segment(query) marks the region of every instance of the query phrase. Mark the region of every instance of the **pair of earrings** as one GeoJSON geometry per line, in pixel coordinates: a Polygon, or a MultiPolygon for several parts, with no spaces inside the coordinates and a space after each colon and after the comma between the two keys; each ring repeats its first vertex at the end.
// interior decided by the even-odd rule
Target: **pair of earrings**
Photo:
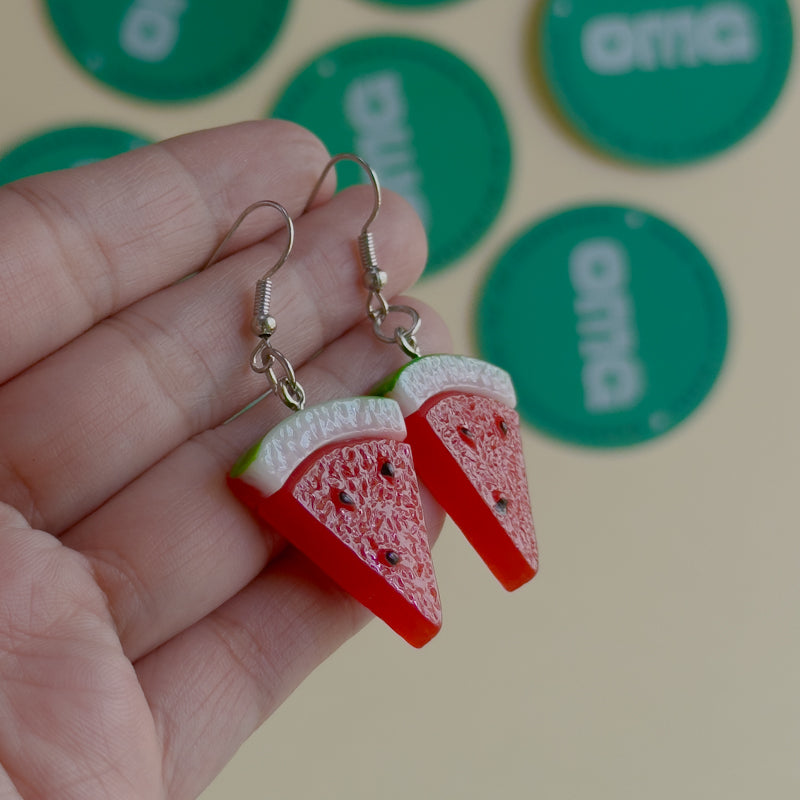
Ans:
{"type": "Polygon", "coordinates": [[[236,462],[227,480],[236,497],[324,570],[333,580],[417,648],[427,643],[441,628],[441,606],[421,507],[417,475],[449,514],[506,589],[513,590],[533,578],[539,566],[514,390],[507,372],[475,358],[451,355],[421,355],[416,337],[421,324],[419,313],[410,306],[389,304],[383,294],[387,275],[378,267],[371,227],[381,207],[381,189],[377,176],[367,163],[353,154],[341,154],[330,159],[305,205],[308,210],[330,169],[343,159],[357,162],[366,172],[374,188],[374,207],[356,242],[368,294],[367,313],[379,341],[397,344],[412,360],[372,389],[368,396],[334,400],[305,409],[305,394],[288,359],[270,343],[278,325],[269,312],[273,277],[290,255],[295,231],[289,213],[276,201],[261,201],[248,207],[235,222],[206,265],[212,264],[243,220],[258,207],[271,207],[283,215],[289,235],[288,243],[277,263],[257,282],[252,327],[259,340],[249,363],[254,372],[265,374],[277,396],[296,414],[278,424],[236,462]],[[388,334],[382,328],[389,314],[406,314],[411,323],[388,334]]]}

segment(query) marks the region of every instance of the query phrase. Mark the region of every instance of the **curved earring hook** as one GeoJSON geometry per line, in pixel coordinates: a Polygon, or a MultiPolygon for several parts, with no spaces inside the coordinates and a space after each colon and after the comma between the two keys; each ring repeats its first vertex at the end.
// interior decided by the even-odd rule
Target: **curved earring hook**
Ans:
{"type": "Polygon", "coordinates": [[[305,399],[304,390],[296,378],[293,367],[285,355],[271,345],[269,340],[277,327],[276,320],[269,314],[272,289],[272,278],[286,261],[293,247],[294,241],[294,224],[287,210],[279,203],[269,200],[262,200],[249,205],[238,217],[201,270],[206,269],[217,261],[224,247],[249,214],[259,208],[269,207],[278,211],[284,218],[288,233],[288,241],[279,259],[256,283],[251,330],[260,340],[251,355],[250,362],[251,369],[257,373],[266,375],[274,391],[278,393],[283,403],[292,410],[297,411],[304,409],[305,399]],[[280,377],[275,370],[276,365],[285,373],[280,377]]]}
{"type": "Polygon", "coordinates": [[[369,294],[366,306],[367,317],[372,321],[374,334],[381,341],[387,343],[395,343],[411,358],[420,357],[420,350],[416,339],[421,323],[419,313],[411,306],[390,304],[384,297],[383,292],[389,280],[386,274],[379,266],[374,243],[374,237],[369,228],[377,216],[380,209],[382,200],[380,184],[376,173],[364,159],[352,153],[342,153],[332,157],[324,168],[311,193],[305,207],[304,212],[308,211],[328,173],[333,166],[344,160],[353,161],[362,167],[370,179],[375,193],[374,206],[357,239],[359,261],[363,270],[363,283],[369,294]],[[409,316],[411,322],[409,328],[397,327],[391,336],[382,332],[382,327],[388,315],[394,312],[402,313],[409,316]]]}
{"type": "Polygon", "coordinates": [[[270,207],[281,213],[284,218],[288,232],[288,242],[278,261],[263,275],[259,282],[269,281],[285,262],[290,254],[294,243],[294,224],[286,209],[279,202],[268,200],[262,200],[252,204],[244,210],[233,224],[223,239],[204,265],[200,271],[204,270],[214,264],[219,258],[220,254],[224,247],[249,214],[261,207],[270,207]]]}
{"type": "Polygon", "coordinates": [[[362,228],[361,236],[365,236],[369,231],[369,227],[375,220],[380,209],[382,200],[380,184],[376,173],[364,159],[352,153],[342,153],[332,157],[324,168],[311,193],[304,209],[304,213],[309,210],[330,169],[340,162],[346,160],[354,162],[361,166],[369,178],[374,190],[375,198],[372,212],[362,228]]]}

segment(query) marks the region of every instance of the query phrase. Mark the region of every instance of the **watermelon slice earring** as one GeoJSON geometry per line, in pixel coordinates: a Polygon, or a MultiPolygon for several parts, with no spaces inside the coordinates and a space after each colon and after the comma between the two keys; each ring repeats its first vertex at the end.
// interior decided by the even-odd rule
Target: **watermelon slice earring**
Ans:
{"type": "Polygon", "coordinates": [[[282,214],[290,237],[278,262],[257,282],[252,329],[259,339],[250,359],[251,369],[266,376],[275,393],[295,414],[279,423],[238,461],[227,478],[232,491],[248,507],[306,555],[343,588],[414,646],[423,647],[441,628],[441,610],[410,447],[404,442],[407,432],[398,403],[387,398],[361,397],[331,401],[305,409],[305,394],[288,359],[270,343],[278,325],[269,312],[273,276],[286,260],[293,246],[294,230],[291,218],[283,206],[270,200],[253,204],[242,213],[205,266],[215,263],[224,245],[247,216],[257,208],[267,206],[282,214]]]}
{"type": "Polygon", "coordinates": [[[373,235],[369,230],[381,205],[380,184],[374,170],[358,156],[346,153],[330,159],[312,192],[306,207],[310,207],[329,170],[342,159],[356,162],[366,171],[375,192],[374,210],[358,236],[358,252],[368,293],[367,312],[378,340],[396,344],[413,360],[378,385],[371,393],[396,400],[402,408],[419,478],[456,523],[502,585],[510,591],[529,581],[538,571],[538,555],[528,489],[514,389],[508,372],[481,360],[457,355],[421,355],[416,336],[421,324],[417,310],[405,305],[390,305],[382,295],[387,275],[378,267],[373,235]],[[390,335],[382,329],[389,314],[406,314],[410,320],[408,328],[396,327],[390,335]]]}

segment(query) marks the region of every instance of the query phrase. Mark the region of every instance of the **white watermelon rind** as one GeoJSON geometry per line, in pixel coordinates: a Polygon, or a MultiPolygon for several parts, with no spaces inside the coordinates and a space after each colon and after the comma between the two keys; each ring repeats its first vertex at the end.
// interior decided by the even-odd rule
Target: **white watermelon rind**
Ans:
{"type": "Polygon", "coordinates": [[[461,392],[480,395],[493,399],[512,409],[516,407],[516,395],[510,375],[504,370],[485,361],[465,356],[441,354],[424,356],[408,363],[391,379],[375,390],[379,394],[397,401],[406,417],[415,412],[431,398],[444,392],[461,392]]]}
{"type": "Polygon", "coordinates": [[[298,412],[280,422],[239,460],[230,473],[231,477],[240,479],[258,489],[266,497],[278,491],[297,467],[312,453],[328,445],[349,440],[369,438],[381,438],[405,441],[407,433],[403,415],[397,403],[392,399],[380,397],[358,397],[329,401],[298,412]]]}

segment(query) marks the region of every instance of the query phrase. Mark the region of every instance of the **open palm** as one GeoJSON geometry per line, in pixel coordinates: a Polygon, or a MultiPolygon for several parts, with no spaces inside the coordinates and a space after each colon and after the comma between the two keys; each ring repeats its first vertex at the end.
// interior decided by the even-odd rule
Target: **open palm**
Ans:
{"type": "MultiPolygon", "coordinates": [[[[279,216],[268,210],[247,219],[223,261],[188,281],[177,280],[199,268],[237,214],[254,200],[275,199],[297,217],[328,156],[313,136],[288,123],[261,121],[193,134],[75,170],[30,178],[0,189],[0,799],[195,798],[243,742],[312,669],[370,618],[368,613],[254,518],[229,495],[223,476],[241,451],[288,413],[273,396],[227,425],[221,424],[267,388],[247,367],[252,341],[248,309],[255,280],[281,253],[285,236],[279,216]]],[[[274,342],[300,369],[309,403],[360,393],[403,361],[402,354],[375,341],[363,324],[364,300],[352,242],[371,206],[371,196],[358,188],[332,197],[332,180],[314,208],[297,220],[296,249],[276,279],[273,312],[280,325],[274,342]]],[[[409,287],[425,263],[424,236],[412,210],[389,195],[379,223],[379,247],[393,292],[409,287]]],[[[437,318],[426,312],[422,339],[427,350],[443,349],[447,336],[437,318]]],[[[442,516],[426,499],[427,527],[438,530],[442,516]]]]}

